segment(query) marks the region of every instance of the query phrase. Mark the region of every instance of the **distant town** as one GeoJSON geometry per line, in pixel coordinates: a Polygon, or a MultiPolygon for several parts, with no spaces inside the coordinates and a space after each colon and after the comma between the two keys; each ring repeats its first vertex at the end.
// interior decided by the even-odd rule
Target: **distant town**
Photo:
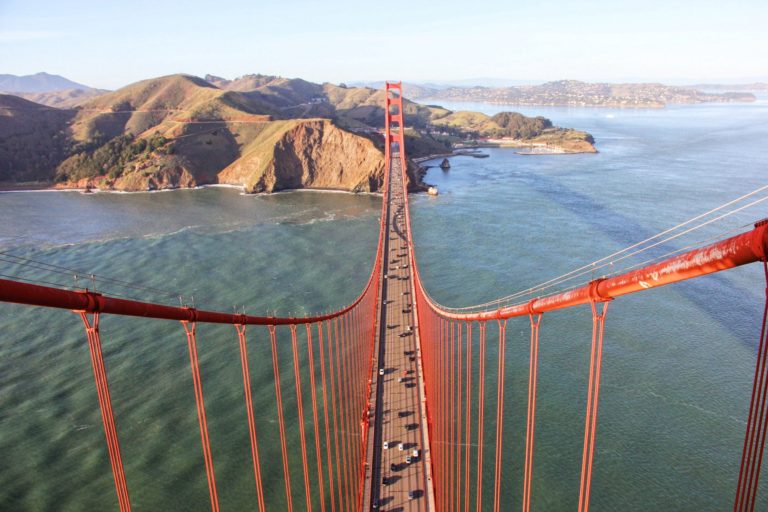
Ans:
{"type": "MultiPolygon", "coordinates": [[[[733,86],[733,90],[729,91],[727,86],[720,85],[688,87],[670,86],[657,83],[614,84],[604,83],[590,83],[572,80],[560,80],[537,85],[529,85],[505,87],[482,87],[478,86],[441,88],[416,85],[407,85],[404,92],[407,97],[420,100],[475,101],[504,104],[522,105],[581,106],[621,108],[662,108],[671,104],[691,104],[711,102],[751,102],[756,100],[755,95],[743,86],[733,86]]],[[[754,90],[764,90],[765,84],[754,84],[754,90]]]]}

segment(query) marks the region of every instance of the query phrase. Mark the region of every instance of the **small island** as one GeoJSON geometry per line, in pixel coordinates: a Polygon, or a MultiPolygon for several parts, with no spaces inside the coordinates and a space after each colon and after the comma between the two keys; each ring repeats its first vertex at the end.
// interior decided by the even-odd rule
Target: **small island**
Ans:
{"type": "MultiPolygon", "coordinates": [[[[430,107],[433,111],[428,123],[420,128],[406,131],[406,150],[408,155],[419,161],[447,155],[462,155],[482,157],[488,156],[470,150],[483,147],[495,147],[516,148],[520,154],[547,155],[585,153],[597,153],[592,135],[586,132],[573,129],[554,126],[551,120],[541,116],[528,117],[516,112],[501,112],[491,116],[479,112],[436,110],[440,107],[430,107]]],[[[442,163],[441,168],[446,169],[442,163]]]]}

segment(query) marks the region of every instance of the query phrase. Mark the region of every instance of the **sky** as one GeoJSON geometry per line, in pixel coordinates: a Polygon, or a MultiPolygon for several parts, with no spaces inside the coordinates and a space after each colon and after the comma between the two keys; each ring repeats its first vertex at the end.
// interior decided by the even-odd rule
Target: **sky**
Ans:
{"type": "Polygon", "coordinates": [[[208,73],[231,78],[254,72],[333,83],[373,80],[438,81],[497,79],[518,83],[565,79],[618,82],[656,81],[673,84],[713,82],[737,83],[768,78],[768,0],[697,1],[687,0],[559,0],[443,1],[251,0],[201,1],[141,0],[122,1],[0,0],[0,72],[21,75],[45,71],[94,87],[114,89],[142,79],[182,72],[202,76],[208,73]]]}

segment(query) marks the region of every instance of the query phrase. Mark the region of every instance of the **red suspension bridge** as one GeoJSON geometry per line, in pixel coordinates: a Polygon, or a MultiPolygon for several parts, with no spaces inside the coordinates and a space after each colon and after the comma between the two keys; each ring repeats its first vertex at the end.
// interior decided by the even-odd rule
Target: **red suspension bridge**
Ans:
{"type": "MultiPolygon", "coordinates": [[[[545,312],[587,305],[592,315],[592,333],[579,488],[578,511],[589,510],[597,427],[604,331],[610,301],[623,296],[761,261],[768,281],[768,221],[758,222],[751,231],[557,293],[544,293],[559,281],[545,282],[539,295],[528,301],[515,295],[473,308],[450,309],[433,302],[423,286],[414,249],[407,191],[403,101],[401,83],[386,83],[385,173],[378,245],[369,281],[355,302],[331,314],[300,317],[266,317],[170,306],[116,297],[87,290],[72,290],[0,278],[0,301],[74,311],[84,324],[119,509],[128,512],[132,505],[103,354],[99,326],[102,314],[179,322],[187,342],[201,443],[202,467],[205,471],[212,511],[219,511],[218,486],[209,436],[197,343],[197,326],[202,323],[230,324],[238,341],[255,492],[254,503],[265,511],[265,472],[280,465],[287,509],[342,511],[379,509],[398,510],[510,510],[502,501],[501,485],[521,485],[523,511],[530,511],[534,465],[539,334],[545,312]],[[508,319],[527,316],[530,327],[528,390],[524,461],[504,461],[505,349],[508,319]],[[270,343],[281,460],[266,462],[260,452],[247,345],[255,337],[270,343]],[[295,393],[300,442],[294,447],[287,437],[283,393],[295,393]],[[290,338],[293,385],[282,389],[278,344],[290,338]],[[486,364],[496,364],[496,411],[486,410],[486,364]],[[505,470],[510,463],[522,465],[522,482],[510,482],[505,470]],[[493,439],[486,439],[486,413],[495,416],[493,439]],[[300,475],[290,470],[289,453],[301,459],[300,475]],[[498,343],[496,360],[489,360],[486,354],[488,341],[498,343]],[[294,488],[303,489],[303,500],[294,503],[294,488]],[[493,472],[485,470],[485,457],[493,457],[493,472]],[[300,359],[307,357],[309,370],[301,371],[300,359]],[[303,402],[309,387],[310,404],[303,402]]],[[[768,338],[766,334],[767,299],[762,321],[749,411],[734,499],[734,511],[754,511],[768,424],[768,338]]],[[[577,276],[590,271],[586,267],[575,271],[577,276]]]]}

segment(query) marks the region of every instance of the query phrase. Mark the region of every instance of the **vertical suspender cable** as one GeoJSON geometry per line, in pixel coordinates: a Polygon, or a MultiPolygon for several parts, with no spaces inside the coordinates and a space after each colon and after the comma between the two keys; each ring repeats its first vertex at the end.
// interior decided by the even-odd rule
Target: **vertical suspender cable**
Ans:
{"type": "Polygon", "coordinates": [[[465,512],[469,512],[470,496],[470,450],[471,428],[471,394],[472,388],[471,384],[472,380],[472,324],[470,321],[466,326],[467,331],[466,338],[467,361],[466,366],[466,401],[465,420],[466,424],[465,429],[465,481],[464,496],[465,512]]]}
{"type": "Polygon", "coordinates": [[[291,323],[290,327],[293,357],[294,377],[297,401],[297,406],[302,462],[305,492],[306,508],[308,512],[312,511],[311,489],[309,481],[309,473],[307,457],[307,452],[303,406],[303,402],[301,381],[297,335],[297,325],[291,323]]]}
{"type": "Polygon", "coordinates": [[[443,501],[443,510],[447,510],[448,506],[450,493],[449,452],[449,432],[450,390],[450,370],[448,365],[450,348],[449,345],[449,336],[450,322],[447,320],[443,320],[443,339],[441,344],[443,347],[443,362],[442,366],[443,382],[442,386],[443,390],[442,425],[442,447],[441,451],[442,455],[443,479],[442,491],[443,501]]]}
{"type": "Polygon", "coordinates": [[[323,335],[323,322],[317,323],[318,335],[318,348],[320,356],[321,380],[323,395],[323,406],[324,418],[325,436],[326,458],[328,465],[327,469],[329,482],[329,489],[331,505],[331,511],[336,512],[336,504],[334,482],[333,461],[331,451],[331,443],[329,419],[328,396],[328,385],[326,377],[326,368],[323,335]]]}
{"type": "Polygon", "coordinates": [[[348,508],[353,508],[353,502],[351,498],[351,489],[353,485],[351,481],[350,472],[350,467],[352,463],[350,454],[351,448],[349,441],[349,401],[347,389],[348,378],[347,377],[346,350],[344,350],[344,336],[343,325],[338,317],[334,320],[336,331],[335,337],[337,361],[337,370],[342,423],[342,434],[344,438],[342,445],[342,451],[344,458],[344,465],[345,499],[348,504],[348,508]]]}
{"type": "Polygon", "coordinates": [[[457,375],[458,379],[457,386],[457,395],[458,399],[455,416],[457,424],[456,451],[456,491],[456,506],[455,510],[459,510],[461,503],[461,453],[462,431],[462,384],[463,380],[462,365],[463,356],[462,347],[462,333],[463,323],[458,323],[457,352],[457,364],[458,362],[457,375]]]}
{"type": "Polygon", "coordinates": [[[442,343],[442,319],[437,316],[435,320],[436,338],[436,363],[435,378],[437,379],[436,392],[436,431],[435,436],[437,440],[435,444],[435,462],[437,470],[435,475],[436,495],[436,500],[441,510],[442,508],[442,492],[444,485],[442,480],[443,476],[442,457],[443,441],[442,437],[443,419],[442,415],[443,395],[443,384],[444,372],[442,366],[442,354],[443,350],[442,343]]]}
{"type": "Polygon", "coordinates": [[[349,342],[351,358],[353,365],[353,373],[352,378],[353,390],[352,415],[354,431],[359,433],[359,440],[355,444],[357,457],[355,458],[353,469],[356,483],[355,490],[355,501],[357,510],[361,508],[361,468],[364,466],[362,441],[364,437],[362,430],[363,407],[361,402],[362,392],[362,386],[360,357],[363,353],[358,343],[358,310],[356,309],[349,313],[348,323],[350,328],[349,342]]]}
{"type": "Polygon", "coordinates": [[[497,387],[497,404],[496,427],[496,442],[495,465],[494,490],[494,511],[499,512],[500,508],[500,495],[501,483],[502,461],[503,437],[504,386],[505,376],[505,351],[507,320],[499,320],[499,349],[498,364],[497,387]]]}
{"type": "Polygon", "coordinates": [[[287,508],[289,512],[293,511],[292,504],[292,494],[285,429],[285,422],[283,412],[283,403],[281,391],[280,376],[276,339],[276,326],[270,324],[269,329],[272,356],[273,370],[275,383],[276,405],[277,409],[280,435],[282,458],[287,508]]]}
{"type": "Polygon", "coordinates": [[[766,282],[764,311],[755,369],[751,399],[735,499],[734,506],[734,512],[745,512],[754,510],[764,447],[767,415],[766,406],[766,397],[768,393],[768,366],[766,362],[768,355],[768,333],[766,327],[768,316],[768,265],[764,260],[763,265],[766,282]]]}
{"type": "Polygon", "coordinates": [[[579,512],[587,512],[589,507],[589,499],[591,487],[591,478],[599,397],[600,377],[602,354],[604,324],[609,302],[603,302],[601,311],[597,302],[593,299],[591,303],[593,322],[593,329],[590,359],[590,369],[587,404],[585,423],[585,431],[580,484],[579,512]]]}
{"type": "Polygon", "coordinates": [[[524,470],[524,484],[522,504],[523,512],[530,512],[532,472],[534,449],[535,427],[536,395],[539,335],[539,330],[542,314],[537,314],[530,310],[529,317],[531,332],[529,366],[528,399],[525,457],[524,470]]]}
{"type": "Polygon", "coordinates": [[[478,402],[478,445],[476,487],[476,511],[482,511],[483,475],[484,427],[484,412],[485,398],[484,394],[485,380],[485,356],[486,326],[486,322],[479,322],[479,340],[480,344],[479,365],[478,402]]]}
{"type": "Polygon", "coordinates": [[[439,443],[440,449],[438,455],[439,455],[440,471],[439,490],[441,509],[445,510],[445,491],[447,487],[445,468],[445,416],[446,388],[445,381],[447,377],[445,365],[446,356],[445,337],[446,320],[439,318],[439,330],[440,334],[439,343],[439,361],[440,386],[438,391],[440,399],[438,424],[439,436],[439,443]]]}
{"type": "Polygon", "coordinates": [[[199,370],[199,365],[196,341],[196,322],[181,321],[187,336],[189,356],[196,402],[198,419],[201,436],[202,445],[211,505],[213,512],[219,512],[219,507],[218,498],[213,464],[207,425],[202,386],[199,370]]]}
{"type": "MultiPolygon", "coordinates": [[[[355,435],[359,432],[356,400],[357,396],[356,392],[357,380],[355,377],[355,353],[352,349],[352,337],[351,312],[342,317],[342,320],[345,325],[345,342],[348,365],[347,373],[349,394],[349,431],[350,435],[355,435]]],[[[351,480],[353,484],[351,490],[351,499],[357,509],[358,507],[358,482],[357,480],[359,473],[357,469],[360,462],[360,447],[359,442],[350,442],[350,451],[352,455],[350,464],[351,480]]]]}
{"type": "Polygon", "coordinates": [[[348,510],[345,506],[344,494],[342,490],[342,477],[340,460],[339,429],[338,416],[339,416],[336,398],[336,389],[337,375],[334,369],[333,340],[333,324],[332,320],[328,320],[327,325],[327,333],[329,368],[331,384],[330,384],[332,403],[331,409],[332,411],[334,439],[336,466],[336,478],[339,506],[340,510],[348,510]]]}
{"type": "Polygon", "coordinates": [[[251,451],[258,505],[261,512],[266,512],[263,491],[263,487],[257,437],[255,426],[251,387],[250,375],[247,352],[246,331],[246,324],[236,324],[235,327],[238,335],[244,390],[246,409],[251,447],[251,451]]]}
{"type": "Polygon", "coordinates": [[[326,508],[322,461],[322,455],[320,447],[320,439],[315,376],[315,367],[312,336],[312,324],[305,324],[309,367],[310,384],[311,392],[313,420],[315,448],[317,466],[318,484],[321,512],[325,512],[326,508]]]}
{"type": "Polygon", "coordinates": [[[450,505],[446,508],[451,512],[454,510],[454,491],[456,487],[454,468],[454,454],[455,414],[454,406],[455,402],[454,374],[455,372],[455,322],[451,321],[449,324],[450,328],[450,342],[449,367],[448,371],[449,379],[449,405],[447,417],[448,421],[449,436],[448,441],[448,455],[447,459],[449,467],[448,472],[450,476],[449,481],[448,493],[450,505]]]}
{"type": "Polygon", "coordinates": [[[105,435],[119,505],[121,512],[131,511],[131,507],[114,417],[101,344],[99,326],[100,316],[99,312],[93,313],[93,323],[91,324],[85,311],[76,311],[80,316],[86,330],[91,360],[105,435]]]}

